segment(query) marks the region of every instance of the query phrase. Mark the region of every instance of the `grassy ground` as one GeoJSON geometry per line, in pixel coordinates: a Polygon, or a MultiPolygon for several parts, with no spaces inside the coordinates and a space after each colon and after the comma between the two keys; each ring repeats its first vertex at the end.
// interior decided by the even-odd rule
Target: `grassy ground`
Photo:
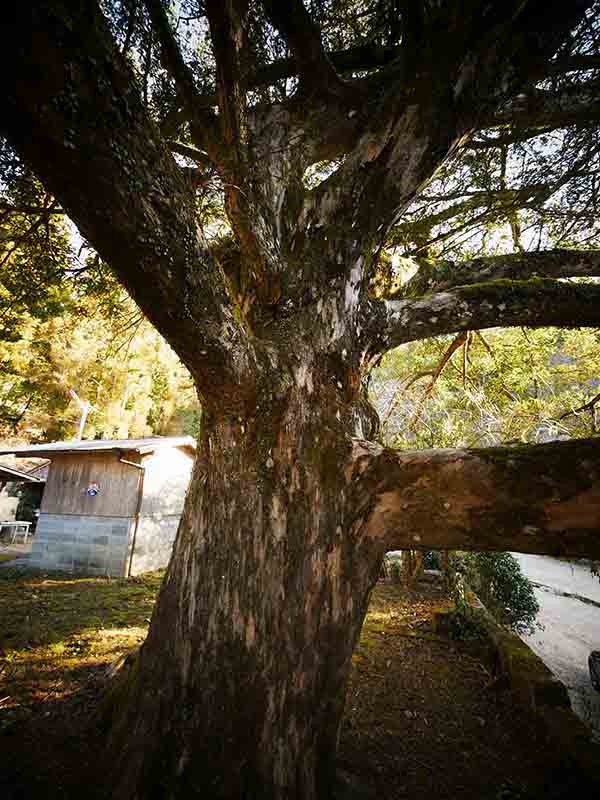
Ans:
{"type": "MultiPolygon", "coordinates": [[[[487,665],[476,655],[476,647],[451,640],[434,632],[430,622],[435,611],[449,604],[440,587],[424,586],[417,593],[404,592],[394,585],[381,584],[375,589],[354,663],[341,742],[340,764],[343,771],[382,800],[402,798],[471,798],[495,800],[555,799],[573,793],[573,777],[544,739],[528,712],[514,708],[508,695],[497,689],[487,665]]],[[[75,579],[71,576],[26,574],[4,569],[0,571],[0,748],[5,766],[0,772],[0,797],[5,800],[75,800],[84,792],[88,800],[105,798],[100,769],[103,739],[92,721],[107,684],[107,667],[144,638],[162,574],[158,573],[132,579],[75,579]]]]}
{"type": "Polygon", "coordinates": [[[60,698],[80,689],[82,676],[95,673],[144,639],[162,573],[153,573],[140,578],[127,579],[81,578],[35,575],[4,569],[0,573],[0,682],[3,700],[1,722],[11,718],[10,711],[30,707],[51,697],[60,698]]]}

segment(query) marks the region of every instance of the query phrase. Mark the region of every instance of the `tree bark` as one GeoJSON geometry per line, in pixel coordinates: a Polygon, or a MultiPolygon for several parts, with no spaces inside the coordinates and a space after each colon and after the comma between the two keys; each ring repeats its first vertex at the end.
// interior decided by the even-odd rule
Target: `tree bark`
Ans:
{"type": "Polygon", "coordinates": [[[212,416],[203,420],[202,441],[175,548],[145,644],[114,723],[110,753],[116,798],[181,797],[307,800],[328,797],[334,780],[337,744],[351,657],[366,611],[370,589],[378,577],[383,551],[380,542],[371,541],[354,523],[346,502],[347,478],[339,466],[349,458],[349,442],[334,410],[327,381],[309,397],[308,386],[319,378],[314,374],[306,385],[303,375],[274,414],[241,421],[212,416]]]}
{"type": "Polygon", "coordinates": [[[368,443],[356,442],[352,469],[352,500],[357,518],[366,526],[369,535],[384,542],[384,549],[415,549],[506,550],[563,556],[597,558],[600,554],[600,448],[596,438],[531,446],[460,450],[398,451],[380,448],[368,443]]]}

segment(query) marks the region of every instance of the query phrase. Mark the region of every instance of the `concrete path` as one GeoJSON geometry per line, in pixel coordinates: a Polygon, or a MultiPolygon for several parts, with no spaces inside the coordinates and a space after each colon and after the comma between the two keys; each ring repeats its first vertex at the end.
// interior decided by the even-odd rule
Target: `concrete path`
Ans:
{"type": "Polygon", "coordinates": [[[577,563],[566,562],[558,559],[546,556],[530,555],[515,553],[514,555],[519,562],[523,571],[531,581],[561,592],[579,596],[595,601],[600,605],[600,581],[598,577],[593,575],[588,566],[577,563]]]}
{"type": "Polygon", "coordinates": [[[593,728],[596,737],[600,740],[600,693],[592,688],[589,675],[588,658],[591,649],[600,650],[600,582],[597,577],[592,576],[588,567],[580,565],[574,565],[550,557],[515,554],[524,573],[535,585],[535,594],[541,609],[537,619],[545,628],[524,639],[567,687],[574,711],[593,728]]]}

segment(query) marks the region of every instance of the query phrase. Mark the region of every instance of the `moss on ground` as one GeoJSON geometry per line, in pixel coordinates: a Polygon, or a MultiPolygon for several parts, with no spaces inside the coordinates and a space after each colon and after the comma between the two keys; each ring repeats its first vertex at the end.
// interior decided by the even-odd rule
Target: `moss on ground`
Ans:
{"type": "Polygon", "coordinates": [[[47,574],[39,572],[4,569],[0,573],[0,673],[3,685],[3,696],[8,696],[2,710],[24,706],[51,696],[56,699],[79,689],[82,672],[103,668],[144,640],[163,571],[132,578],[82,578],[67,574],[47,574]]]}

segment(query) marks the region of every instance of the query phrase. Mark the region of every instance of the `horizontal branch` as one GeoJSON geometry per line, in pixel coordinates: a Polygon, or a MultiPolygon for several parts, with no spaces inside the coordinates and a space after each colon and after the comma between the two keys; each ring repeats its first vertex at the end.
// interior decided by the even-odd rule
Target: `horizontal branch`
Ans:
{"type": "Polygon", "coordinates": [[[592,54],[582,54],[564,57],[550,63],[547,68],[547,74],[562,74],[574,71],[583,71],[595,69],[600,69],[600,55],[592,54]]]}
{"type": "Polygon", "coordinates": [[[527,252],[477,258],[455,264],[448,262],[437,263],[429,261],[423,264],[419,270],[400,290],[405,297],[416,296],[434,292],[445,291],[455,287],[502,279],[517,280],[525,280],[535,277],[558,278],[581,277],[600,277],[600,250],[577,250],[556,249],[544,251],[527,252]]]}
{"type": "Polygon", "coordinates": [[[566,327],[600,327],[600,286],[596,284],[568,283],[555,280],[539,278],[525,281],[500,280],[457,287],[448,291],[435,293],[413,300],[372,300],[364,305],[362,326],[369,341],[365,343],[371,353],[383,352],[401,344],[442,334],[496,327],[526,326],[535,327],[553,326],[566,327]]]}
{"type": "MultiPolygon", "coordinates": [[[[396,59],[401,54],[401,48],[397,46],[380,47],[372,44],[366,44],[344,50],[334,51],[326,51],[326,56],[338,73],[357,71],[366,71],[384,67],[396,59]]],[[[294,57],[278,60],[259,69],[249,75],[244,82],[244,90],[254,90],[269,86],[298,74],[298,63],[294,57]]],[[[202,105],[214,107],[217,103],[216,93],[206,93],[201,96],[202,105]]]]}
{"type": "Polygon", "coordinates": [[[206,165],[210,164],[210,160],[206,152],[195,147],[182,143],[177,140],[167,140],[167,144],[172,152],[190,159],[202,164],[206,165]]]}
{"type": "Polygon", "coordinates": [[[600,401],[600,393],[594,396],[591,400],[576,408],[568,411],[564,413],[559,417],[559,421],[573,415],[578,415],[587,411],[594,411],[596,406],[600,401]]]}
{"type": "Polygon", "coordinates": [[[509,107],[481,119],[478,128],[482,129],[508,125],[512,125],[517,128],[559,128],[574,124],[588,124],[600,121],[600,102],[598,98],[598,81],[568,87],[555,93],[537,91],[527,95],[520,95],[512,101],[509,107]]]}
{"type": "Polygon", "coordinates": [[[349,471],[357,522],[365,535],[379,543],[382,549],[444,549],[512,551],[576,557],[600,558],[600,438],[511,448],[507,447],[465,450],[400,451],[378,448],[363,442],[355,442],[353,467],[349,471]]]}
{"type": "Polygon", "coordinates": [[[28,215],[38,215],[43,216],[60,215],[64,215],[64,210],[53,205],[48,207],[23,205],[21,204],[16,205],[0,201],[0,211],[9,213],[16,213],[28,215]]]}
{"type": "MultiPolygon", "coordinates": [[[[488,219],[490,215],[497,215],[546,200],[555,190],[555,186],[544,183],[535,183],[514,189],[504,189],[456,193],[460,201],[421,218],[407,219],[392,228],[386,240],[386,247],[401,246],[414,235],[414,231],[425,227],[430,230],[451,220],[458,216],[469,214],[480,209],[485,209],[477,218],[477,222],[481,224],[488,219]]],[[[450,201],[455,198],[451,195],[444,197],[433,197],[421,196],[418,201],[450,201]]],[[[440,236],[444,237],[449,234],[445,230],[440,236]]]]}

